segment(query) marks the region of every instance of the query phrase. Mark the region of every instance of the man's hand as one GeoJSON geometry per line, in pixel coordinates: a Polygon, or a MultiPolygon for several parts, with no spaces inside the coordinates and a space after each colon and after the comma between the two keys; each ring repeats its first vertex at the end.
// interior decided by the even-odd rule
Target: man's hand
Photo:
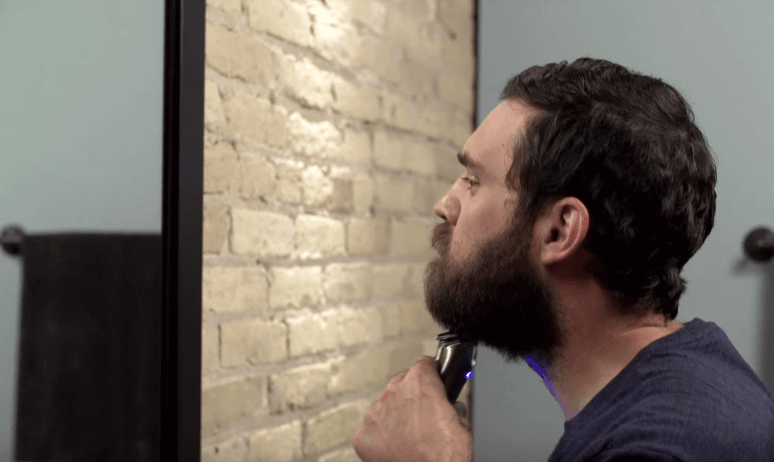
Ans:
{"type": "Polygon", "coordinates": [[[455,409],[447,400],[444,388],[439,376],[434,358],[425,355],[411,367],[395,375],[379,398],[366,410],[363,424],[353,437],[353,445],[359,457],[365,462],[471,462],[473,458],[472,433],[461,422],[455,409]]]}

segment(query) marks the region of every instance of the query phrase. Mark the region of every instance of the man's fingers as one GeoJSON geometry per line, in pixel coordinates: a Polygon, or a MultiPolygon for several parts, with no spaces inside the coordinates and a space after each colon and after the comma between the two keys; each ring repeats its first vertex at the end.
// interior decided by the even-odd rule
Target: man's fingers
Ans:
{"type": "Polygon", "coordinates": [[[436,378],[436,382],[441,386],[443,385],[440,378],[439,371],[439,367],[434,357],[424,356],[416,361],[411,369],[416,369],[423,375],[428,377],[432,376],[436,378]]]}
{"type": "Polygon", "coordinates": [[[410,371],[418,367],[421,368],[429,368],[433,369],[437,371],[437,364],[434,357],[428,356],[422,356],[420,359],[416,360],[410,369],[406,369],[397,373],[393,377],[392,381],[398,382],[402,380],[405,376],[410,371]]]}
{"type": "Polygon", "coordinates": [[[427,365],[435,366],[436,362],[434,357],[424,355],[413,364],[416,365],[420,363],[423,363],[427,365]]]}
{"type": "Polygon", "coordinates": [[[401,386],[401,383],[409,373],[410,373],[411,369],[404,369],[394,375],[387,385],[383,392],[381,396],[377,402],[380,402],[393,396],[395,392],[395,390],[401,386]]]}
{"type": "Polygon", "coordinates": [[[438,366],[434,358],[429,356],[422,356],[420,359],[416,360],[410,369],[403,370],[394,375],[388,384],[386,391],[397,386],[410,374],[413,380],[417,374],[421,376],[426,376],[431,375],[436,377],[440,384],[440,379],[438,375],[438,366]]]}
{"type": "Polygon", "coordinates": [[[414,362],[414,366],[415,366],[420,363],[433,364],[434,366],[435,362],[435,358],[428,356],[424,355],[414,362]]]}
{"type": "Polygon", "coordinates": [[[426,356],[422,356],[421,358],[415,361],[410,370],[415,370],[421,371],[422,374],[425,374],[433,370],[437,375],[438,370],[438,366],[436,361],[434,357],[426,356]]]}

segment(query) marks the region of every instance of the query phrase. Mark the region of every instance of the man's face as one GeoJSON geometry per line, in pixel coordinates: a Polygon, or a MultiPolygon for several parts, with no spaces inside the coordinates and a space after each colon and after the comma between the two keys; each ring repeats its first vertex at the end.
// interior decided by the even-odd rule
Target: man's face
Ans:
{"type": "Polygon", "coordinates": [[[440,255],[428,265],[425,275],[425,294],[427,307],[432,317],[446,329],[494,348],[509,360],[517,361],[524,355],[532,355],[548,366],[552,365],[563,342],[557,310],[553,305],[550,292],[541,278],[530,254],[532,239],[531,226],[515,215],[517,195],[505,186],[505,176],[510,165],[515,137],[527,114],[523,107],[511,102],[503,102],[491,113],[466,143],[465,155],[477,165],[468,167],[462,178],[473,178],[473,183],[460,178],[436,207],[436,213],[445,221],[434,230],[433,245],[440,255]]]}

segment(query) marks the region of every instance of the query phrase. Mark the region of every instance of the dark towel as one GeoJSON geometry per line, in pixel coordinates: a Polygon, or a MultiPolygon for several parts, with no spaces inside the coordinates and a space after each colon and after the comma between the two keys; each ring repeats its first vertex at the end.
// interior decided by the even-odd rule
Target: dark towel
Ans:
{"type": "Polygon", "coordinates": [[[87,461],[134,462],[157,461],[159,443],[162,280],[161,236],[157,234],[52,234],[26,236],[22,245],[23,280],[16,419],[15,459],[23,461],[87,461]]]}

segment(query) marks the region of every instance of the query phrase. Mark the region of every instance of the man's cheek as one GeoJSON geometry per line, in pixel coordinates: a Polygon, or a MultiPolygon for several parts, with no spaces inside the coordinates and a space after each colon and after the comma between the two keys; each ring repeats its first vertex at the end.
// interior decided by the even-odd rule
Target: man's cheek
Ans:
{"type": "Polygon", "coordinates": [[[472,233],[462,231],[458,228],[453,236],[451,244],[450,254],[451,260],[455,263],[459,263],[466,260],[470,255],[475,243],[473,239],[472,233]]]}

